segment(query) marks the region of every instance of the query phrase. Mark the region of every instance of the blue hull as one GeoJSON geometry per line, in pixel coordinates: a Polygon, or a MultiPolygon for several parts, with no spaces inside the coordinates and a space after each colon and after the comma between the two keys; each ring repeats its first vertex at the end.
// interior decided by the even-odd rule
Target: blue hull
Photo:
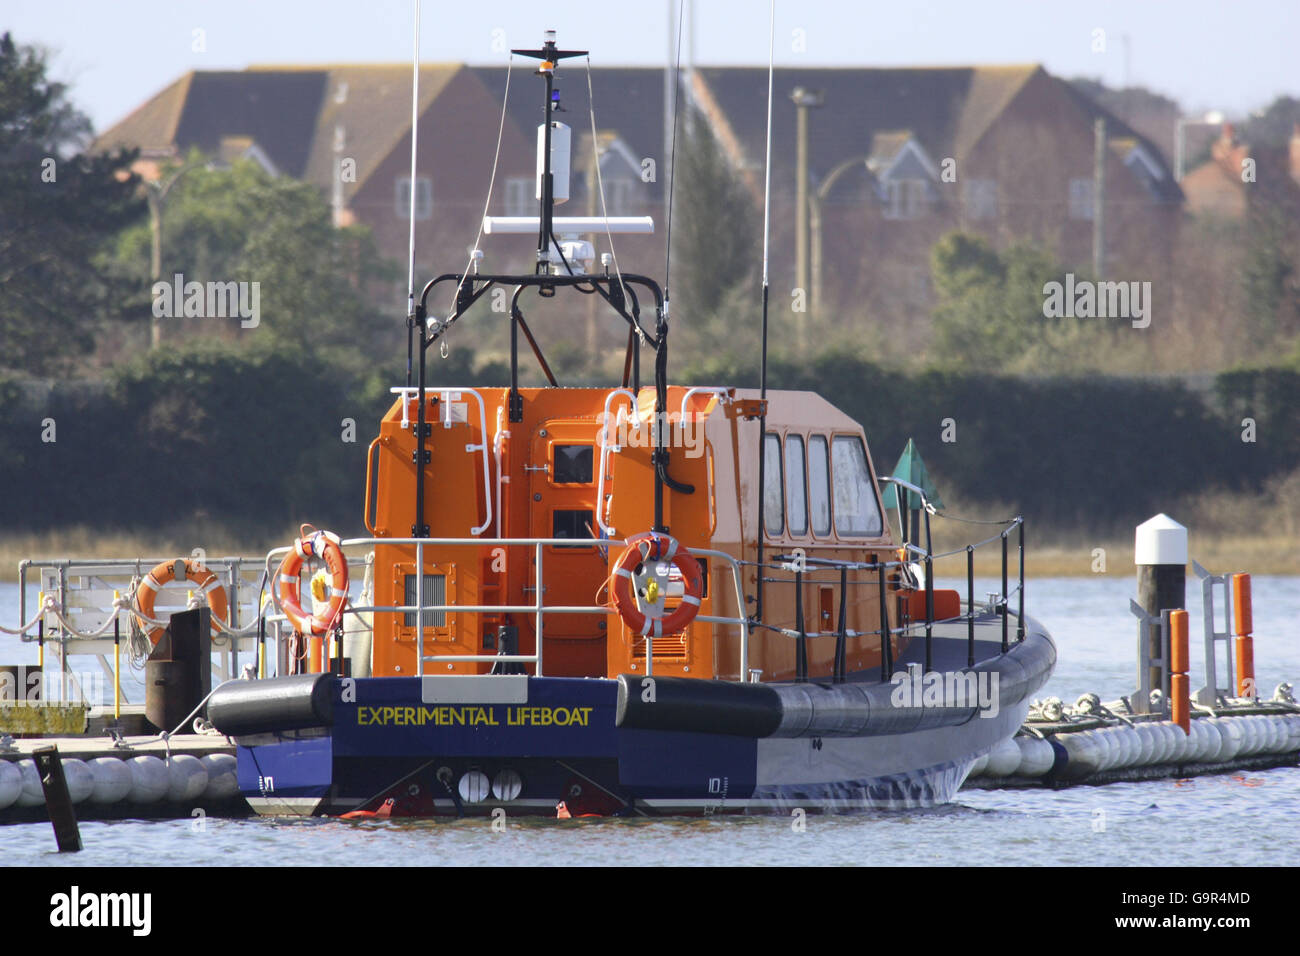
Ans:
{"type": "Polygon", "coordinates": [[[789,812],[799,807],[809,812],[932,806],[953,798],[977,756],[1016,731],[1026,707],[1007,707],[993,720],[974,719],[966,725],[878,737],[767,739],[718,734],[616,727],[617,681],[600,679],[516,678],[526,702],[428,702],[419,678],[356,679],[346,690],[340,680],[331,726],[239,737],[239,786],[255,810],[266,815],[341,814],[358,811],[383,816],[490,815],[499,808],[510,814],[555,815],[562,801],[571,815],[789,812]]]}

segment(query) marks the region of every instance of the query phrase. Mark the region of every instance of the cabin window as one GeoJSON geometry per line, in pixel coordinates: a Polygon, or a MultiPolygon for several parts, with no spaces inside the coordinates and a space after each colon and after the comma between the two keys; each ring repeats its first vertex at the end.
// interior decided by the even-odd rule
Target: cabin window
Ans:
{"type": "Polygon", "coordinates": [[[875,537],[880,535],[883,528],[881,516],[871,479],[863,444],[857,436],[836,436],[833,440],[834,513],[836,533],[844,537],[875,537]]]}
{"type": "MultiPolygon", "coordinates": [[[[589,509],[557,509],[553,511],[552,530],[552,537],[559,539],[591,539],[595,536],[593,532],[594,522],[593,511],[589,509]]],[[[581,547],[584,545],[562,545],[558,547],[581,547]]]]}
{"type": "Polygon", "coordinates": [[[593,446],[589,444],[560,445],[556,443],[553,447],[553,455],[552,482],[558,484],[590,484],[593,479],[593,446]]]}
{"type": "Polygon", "coordinates": [[[789,434],[785,441],[785,463],[788,523],[790,533],[794,535],[806,535],[808,526],[805,478],[804,445],[801,437],[789,434]]]}
{"type": "Polygon", "coordinates": [[[782,465],[781,443],[778,435],[770,433],[765,436],[764,455],[763,523],[766,534],[773,536],[780,535],[784,528],[782,465]]]}
{"type": "MultiPolygon", "coordinates": [[[[446,576],[442,574],[425,574],[422,605],[426,607],[446,604],[446,576]]],[[[413,607],[417,604],[415,588],[416,575],[408,574],[404,576],[404,605],[413,607]]],[[[423,613],[425,627],[446,627],[446,614],[442,611],[427,611],[423,613]]],[[[415,627],[416,612],[409,612],[404,615],[404,627],[415,627]]]]}
{"type": "Polygon", "coordinates": [[[812,436],[809,445],[809,494],[811,510],[812,528],[815,535],[827,535],[830,531],[830,485],[829,452],[826,438],[822,436],[812,436]]]}

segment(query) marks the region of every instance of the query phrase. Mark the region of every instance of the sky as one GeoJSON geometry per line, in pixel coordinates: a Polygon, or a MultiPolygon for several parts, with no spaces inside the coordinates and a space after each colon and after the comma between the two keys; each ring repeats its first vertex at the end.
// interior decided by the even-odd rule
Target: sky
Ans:
{"type": "MultiPolygon", "coordinates": [[[[1300,30],[1299,0],[897,0],[776,0],[775,60],[781,66],[930,66],[1034,62],[1063,77],[1092,76],[1113,86],[1140,85],[1176,99],[1192,114],[1215,108],[1235,117],[1262,107],[1282,93],[1300,97],[1300,71],[1296,59],[1300,30]]],[[[410,62],[414,0],[0,0],[0,31],[10,30],[18,43],[42,45],[52,52],[52,76],[71,85],[72,100],[103,131],[189,69],[240,69],[253,64],[294,64],[410,62]]],[[[557,29],[561,47],[591,49],[593,65],[660,65],[668,60],[672,0],[608,0],[603,4],[565,0],[483,0],[473,3],[421,0],[421,60],[505,64],[508,47],[538,47],[543,29],[557,29]]],[[[694,0],[694,41],[683,44],[700,65],[767,64],[769,5],[761,0],[694,0]]]]}

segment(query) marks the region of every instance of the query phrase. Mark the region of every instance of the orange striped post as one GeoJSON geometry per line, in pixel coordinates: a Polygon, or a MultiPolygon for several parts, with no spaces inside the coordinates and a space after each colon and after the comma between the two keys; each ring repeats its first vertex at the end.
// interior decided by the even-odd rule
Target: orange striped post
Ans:
{"type": "Polygon", "coordinates": [[[1253,658],[1253,623],[1251,577],[1245,573],[1232,574],[1232,596],[1234,614],[1235,656],[1238,697],[1257,698],[1253,658]]]}
{"type": "Polygon", "coordinates": [[[1170,610],[1168,616],[1170,633],[1169,638],[1170,660],[1170,691],[1172,711],[1172,721],[1182,728],[1186,735],[1190,735],[1189,639],[1188,612],[1184,610],[1170,610]]]}

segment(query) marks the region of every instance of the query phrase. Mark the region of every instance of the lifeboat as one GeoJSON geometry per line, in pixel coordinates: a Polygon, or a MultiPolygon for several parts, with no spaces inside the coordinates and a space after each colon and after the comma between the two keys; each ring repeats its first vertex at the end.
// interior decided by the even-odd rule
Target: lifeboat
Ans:
{"type": "MultiPolygon", "coordinates": [[[[290,601],[289,617],[268,612],[271,635],[327,631],[342,614],[343,648],[306,674],[284,672],[218,687],[207,706],[213,726],[236,739],[244,794],[258,812],[342,815],[356,820],[415,815],[654,815],[929,806],[951,800],[973,766],[1006,748],[1056,661],[1047,631],[1024,611],[1022,520],[1002,528],[1003,593],[990,597],[937,589],[928,522],[937,511],[923,485],[881,476],[860,424],[817,393],[671,383],[668,373],[669,309],[658,281],[613,265],[592,272],[593,249],[555,236],[647,231],[649,220],[558,218],[554,206],[567,193],[568,141],[551,118],[559,97],[555,74],[572,55],[549,36],[540,49],[513,52],[538,60],[546,121],[539,129],[539,216],[485,219],[485,235],[527,231],[538,236],[538,268],[524,274],[471,270],[438,274],[413,296],[409,317],[411,368],[368,449],[363,536],[324,536],[268,554],[267,568],[286,558],[281,594],[298,594],[298,576],[329,550],[332,604],[313,618],[290,601]],[[527,317],[538,297],[600,305],[628,336],[623,378],[603,388],[561,386],[527,317]],[[510,385],[494,388],[430,381],[425,355],[487,294],[509,302],[510,385]],[[519,384],[521,334],[549,385],[519,384]],[[346,600],[347,564],[366,565],[367,589],[358,601],[346,600]],[[450,297],[452,308],[435,316],[429,303],[450,297]],[[892,480],[895,522],[881,491],[892,480]],[[368,640],[348,642],[354,628],[364,628],[368,640]]],[[[965,551],[948,572],[965,577],[965,551]]]]}

